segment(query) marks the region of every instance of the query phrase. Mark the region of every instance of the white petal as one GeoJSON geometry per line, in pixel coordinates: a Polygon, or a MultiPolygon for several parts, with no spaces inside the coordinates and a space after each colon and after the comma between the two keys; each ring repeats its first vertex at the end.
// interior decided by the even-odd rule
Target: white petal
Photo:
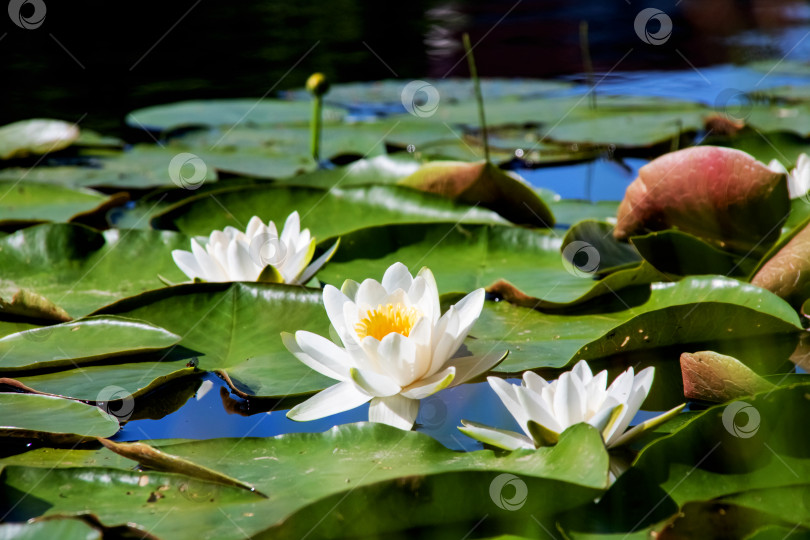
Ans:
{"type": "Polygon", "coordinates": [[[172,250],[172,256],[174,261],[181,271],[187,275],[192,280],[195,278],[199,278],[204,279],[204,273],[197,260],[191,252],[180,250],[172,250]]]}
{"type": "Polygon", "coordinates": [[[247,229],[245,234],[248,240],[252,240],[258,233],[264,229],[264,225],[262,220],[257,216],[253,216],[248,223],[247,229]]]}
{"type": "Polygon", "coordinates": [[[492,389],[494,390],[509,412],[515,419],[524,431],[528,434],[527,425],[529,418],[527,413],[518,400],[518,387],[507,382],[497,377],[488,377],[487,380],[492,389]]]}
{"type": "Polygon", "coordinates": [[[383,287],[380,283],[372,279],[366,279],[360,284],[355,298],[355,302],[360,308],[371,309],[376,308],[378,305],[383,304],[388,295],[387,291],[383,287]]]}
{"type": "Polygon", "coordinates": [[[548,387],[549,383],[544,379],[535,373],[531,371],[525,371],[522,378],[523,380],[523,386],[524,386],[533,392],[540,394],[544,388],[548,387]]]}
{"type": "Polygon", "coordinates": [[[553,399],[553,409],[555,418],[558,420],[561,430],[559,432],[580,421],[581,417],[577,415],[578,409],[571,409],[577,398],[575,382],[574,384],[570,372],[565,372],[558,378],[556,390],[553,399]]]}
{"type": "Polygon", "coordinates": [[[380,398],[372,398],[369,410],[369,420],[372,422],[384,423],[405,430],[410,430],[413,426],[418,413],[419,405],[419,401],[415,400],[409,399],[401,395],[393,395],[395,396],[380,398]]]}
{"type": "Polygon", "coordinates": [[[431,362],[433,355],[431,339],[433,330],[431,322],[427,317],[421,317],[410,331],[408,338],[414,345],[415,349],[413,372],[415,380],[424,378],[431,366],[431,362]]]}
{"type": "Polygon", "coordinates": [[[454,367],[449,367],[428,378],[423,379],[412,384],[401,392],[402,396],[412,399],[423,399],[450,386],[454,380],[456,375],[456,371],[454,367]]]}
{"type": "Polygon", "coordinates": [[[232,242],[228,247],[227,252],[228,260],[228,264],[231,274],[231,279],[235,281],[255,281],[258,277],[261,271],[256,264],[252,261],[246,248],[241,244],[237,242],[232,242]]]}
{"type": "Polygon", "coordinates": [[[329,340],[316,334],[305,331],[297,331],[294,336],[288,333],[282,333],[282,339],[285,346],[303,363],[314,370],[328,377],[338,380],[345,380],[349,378],[349,370],[354,364],[349,354],[329,340]]]}
{"type": "Polygon", "coordinates": [[[369,370],[360,370],[353,367],[350,371],[350,375],[353,381],[363,390],[369,394],[376,397],[388,397],[399,393],[402,388],[396,381],[387,375],[379,374],[369,370]]]}
{"type": "MultiPolygon", "coordinates": [[[[516,388],[517,399],[519,406],[527,413],[527,418],[557,433],[561,433],[566,427],[557,419],[555,415],[539,397],[530,390],[523,388],[516,388]]],[[[527,434],[530,435],[528,428],[522,425],[527,434]]]]}
{"type": "Polygon", "coordinates": [[[588,385],[593,378],[592,372],[588,364],[585,360],[580,360],[574,367],[571,371],[578,376],[578,377],[583,384],[588,385]]]}
{"type": "MultiPolygon", "coordinates": [[[[342,338],[349,330],[346,325],[343,309],[345,304],[351,303],[351,299],[334,287],[328,284],[324,286],[323,295],[323,302],[328,317],[332,325],[342,338]]],[[[350,331],[354,332],[353,327],[350,331]]]]}
{"type": "Polygon", "coordinates": [[[199,245],[195,239],[191,239],[192,252],[195,258],[198,262],[204,274],[203,278],[207,281],[212,281],[216,282],[223,281],[229,281],[228,275],[223,267],[204,249],[199,245]]]}
{"type": "Polygon", "coordinates": [[[389,267],[384,274],[381,285],[389,294],[399,289],[404,291],[408,291],[413,281],[413,279],[407,267],[400,262],[396,262],[389,267]]]}
{"type": "Polygon", "coordinates": [[[294,211],[287,218],[281,234],[281,240],[286,246],[294,245],[300,233],[300,220],[298,212],[294,211]]]}
{"type": "Polygon", "coordinates": [[[307,421],[321,418],[353,409],[369,401],[372,397],[362,392],[352,381],[343,381],[322,391],[287,412],[287,417],[296,421],[307,421]]]}
{"type": "Polygon", "coordinates": [[[432,321],[432,326],[436,325],[441,315],[440,301],[439,296],[438,289],[434,275],[427,267],[423,267],[419,272],[417,276],[423,279],[425,283],[425,290],[418,302],[420,309],[426,316],[430,316],[432,321]]]}
{"type": "Polygon", "coordinates": [[[456,373],[452,386],[456,386],[487,372],[500,363],[508,355],[500,353],[492,353],[481,356],[469,356],[452,358],[444,365],[447,367],[455,367],[456,373]]]}
{"type": "Polygon", "coordinates": [[[787,174],[788,172],[784,165],[780,161],[776,159],[772,159],[768,164],[768,168],[777,173],[787,174]]]}
{"type": "Polygon", "coordinates": [[[472,326],[479,317],[483,307],[485,298],[485,290],[480,288],[468,294],[464,298],[454,305],[456,311],[459,318],[459,329],[461,329],[466,333],[472,326]]]}
{"type": "Polygon", "coordinates": [[[416,344],[408,338],[398,333],[390,333],[381,340],[378,348],[379,360],[382,371],[392,378],[400,385],[404,387],[409,385],[415,381],[417,377],[416,370],[416,344]]]}
{"type": "Polygon", "coordinates": [[[510,431],[498,429],[473,422],[462,420],[463,426],[458,428],[464,434],[474,439],[496,447],[511,451],[519,449],[534,449],[535,446],[532,440],[524,435],[510,431]]]}
{"type": "Polygon", "coordinates": [[[642,371],[634,378],[632,391],[630,395],[625,403],[625,407],[621,416],[614,427],[608,435],[606,442],[608,445],[615,444],[615,442],[622,435],[634,418],[647,396],[651,388],[654,372],[654,368],[650,367],[642,371]]]}

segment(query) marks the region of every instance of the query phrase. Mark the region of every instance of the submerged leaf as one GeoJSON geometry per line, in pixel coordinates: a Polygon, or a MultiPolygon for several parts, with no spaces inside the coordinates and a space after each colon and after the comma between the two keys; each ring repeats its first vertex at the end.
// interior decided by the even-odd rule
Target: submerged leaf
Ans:
{"type": "Polygon", "coordinates": [[[785,175],[773,171],[744,152],[727,148],[705,146],[689,148],[664,155],[641,168],[638,177],[628,188],[618,211],[618,221],[614,234],[616,238],[626,240],[633,236],[676,227],[731,251],[747,252],[763,252],[778,238],[781,226],[788,214],[790,206],[785,175]]]}

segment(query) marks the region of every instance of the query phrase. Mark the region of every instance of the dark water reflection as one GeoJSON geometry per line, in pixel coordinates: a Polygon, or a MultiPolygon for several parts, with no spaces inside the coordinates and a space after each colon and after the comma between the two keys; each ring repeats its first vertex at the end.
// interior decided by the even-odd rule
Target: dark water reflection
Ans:
{"type": "Polygon", "coordinates": [[[305,2],[255,1],[235,3],[203,1],[162,2],[147,0],[138,3],[80,2],[48,2],[45,22],[35,30],[20,29],[3,15],[0,30],[0,57],[4,84],[0,123],[37,116],[62,118],[114,134],[122,134],[122,117],[134,108],[192,98],[259,96],[302,85],[311,71],[323,71],[334,81],[374,80],[393,77],[467,76],[467,68],[461,54],[460,35],[470,32],[480,72],[484,76],[553,77],[582,72],[578,33],[579,21],[588,20],[594,69],[598,72],[688,69],[723,63],[740,63],[767,57],[802,59],[810,58],[810,40],[806,40],[810,10],[807,3],[794,1],[683,0],[679,2],[565,1],[560,0],[480,1],[459,3],[416,0],[394,4],[364,0],[305,2]],[[641,42],[633,26],[638,12],[650,4],[662,10],[672,19],[672,37],[659,46],[641,42]]]}

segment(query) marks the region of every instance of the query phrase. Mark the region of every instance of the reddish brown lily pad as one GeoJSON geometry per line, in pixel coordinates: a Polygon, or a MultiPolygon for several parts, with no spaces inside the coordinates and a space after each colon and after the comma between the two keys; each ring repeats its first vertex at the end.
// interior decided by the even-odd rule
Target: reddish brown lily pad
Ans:
{"type": "Polygon", "coordinates": [[[399,184],[439,195],[465,203],[489,208],[514,223],[542,227],[552,227],[554,223],[554,216],[539,196],[520,176],[501,169],[487,161],[469,163],[453,161],[434,161],[426,164],[410,175],[400,181],[399,184]]]}
{"type": "Polygon", "coordinates": [[[680,358],[684,389],[684,395],[689,399],[695,399],[712,402],[723,402],[762,391],[768,391],[775,386],[762,378],[736,358],[711,351],[702,351],[694,353],[683,353],[680,358]]]}
{"type": "Polygon", "coordinates": [[[633,236],[673,228],[685,231],[727,250],[745,253],[751,252],[762,253],[779,237],[781,225],[787,217],[790,207],[785,176],[775,172],[745,152],[721,147],[704,146],[688,148],[659,157],[640,169],[638,178],[630,185],[620,206],[614,235],[617,239],[626,240],[633,236]]]}
{"type": "Polygon", "coordinates": [[[752,283],[769,290],[787,301],[797,308],[810,297],[810,224],[808,224],[800,231],[769,260],[762,266],[752,279],[752,283]]]}

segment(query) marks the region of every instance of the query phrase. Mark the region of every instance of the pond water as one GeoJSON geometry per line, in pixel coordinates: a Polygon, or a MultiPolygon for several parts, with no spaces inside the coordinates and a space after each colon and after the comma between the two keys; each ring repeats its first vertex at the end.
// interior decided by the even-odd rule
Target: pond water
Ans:
{"type": "MultiPolygon", "coordinates": [[[[321,70],[336,82],[390,78],[466,76],[466,66],[457,63],[459,34],[469,30],[475,42],[486,35],[476,53],[482,76],[556,77],[583,83],[576,28],[581,20],[589,20],[598,94],[662,96],[724,107],[741,92],[789,84],[809,84],[810,70],[805,75],[753,69],[739,64],[762,58],[805,59],[810,56],[810,7],[804,2],[746,2],[747,10],[732,2],[740,17],[733,19],[723,16],[725,3],[686,0],[664,10],[673,18],[673,37],[665,47],[649,47],[638,40],[631,21],[642,5],[608,8],[601,1],[579,2],[575,7],[561,1],[526,1],[510,10],[511,2],[473,2],[460,6],[424,1],[401,3],[395,23],[383,4],[346,1],[310,6],[252,2],[235,9],[220,3],[177,5],[143,1],[133,10],[126,25],[103,24],[104,11],[79,14],[51,2],[43,33],[10,31],[3,41],[6,80],[25,80],[25,85],[6,85],[0,123],[39,115],[81,121],[82,125],[134,141],[144,136],[123,126],[124,114],[139,107],[184,99],[253,96],[301,86],[309,72],[321,70]],[[146,24],[159,5],[165,19],[165,29],[146,24]],[[177,20],[176,29],[160,37],[177,20]]],[[[159,420],[138,420],[127,423],[114,439],[121,441],[168,438],[262,437],[291,432],[320,432],[336,424],[366,420],[368,406],[318,421],[298,423],[287,420],[284,409],[265,411],[231,394],[226,384],[212,373],[203,377],[203,388],[181,408],[159,420]]],[[[423,402],[418,427],[452,449],[474,449],[480,444],[456,432],[461,418],[517,430],[517,425],[485,382],[447,390],[423,402]]],[[[565,198],[618,201],[646,159],[629,158],[619,162],[603,159],[581,164],[518,171],[535,186],[550,189],[565,198]]],[[[588,91],[582,84],[571,92],[588,91]]]]}

